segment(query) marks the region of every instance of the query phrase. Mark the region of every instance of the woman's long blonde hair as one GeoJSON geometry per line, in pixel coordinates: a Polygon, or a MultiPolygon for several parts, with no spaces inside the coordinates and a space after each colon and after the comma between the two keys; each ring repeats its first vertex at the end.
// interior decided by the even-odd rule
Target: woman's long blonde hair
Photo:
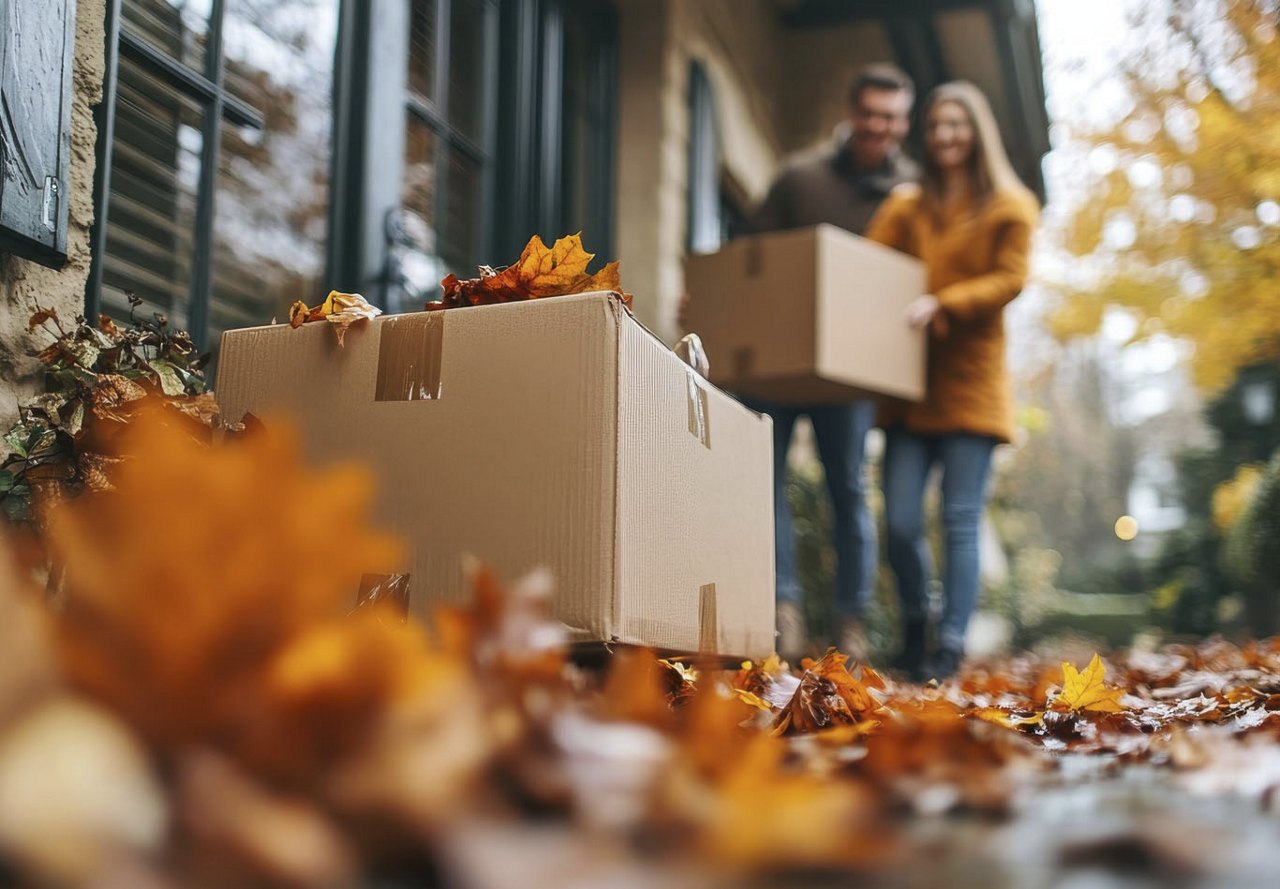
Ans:
{"type": "MultiPolygon", "coordinates": [[[[967,164],[970,189],[976,206],[981,206],[997,194],[1009,193],[1033,201],[1037,200],[1016,174],[1005,150],[991,106],[982,91],[968,81],[954,81],[937,86],[927,97],[924,110],[924,120],[939,103],[952,102],[964,109],[974,130],[974,142],[967,164]]],[[[922,184],[924,205],[936,219],[940,217],[944,192],[942,171],[927,149],[924,153],[922,184]]]]}

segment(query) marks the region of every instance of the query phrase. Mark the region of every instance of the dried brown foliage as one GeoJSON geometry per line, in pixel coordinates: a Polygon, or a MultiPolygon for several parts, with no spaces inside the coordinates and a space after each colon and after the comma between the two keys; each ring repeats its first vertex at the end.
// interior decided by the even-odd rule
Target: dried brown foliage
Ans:
{"type": "Polygon", "coordinates": [[[428,310],[509,302],[596,291],[613,291],[618,293],[629,308],[632,296],[621,289],[618,261],[609,262],[593,275],[586,271],[595,255],[583,249],[580,233],[561,238],[550,248],[536,235],[530,238],[516,263],[499,269],[482,265],[479,277],[463,280],[450,273],[442,282],[443,295],[441,300],[427,303],[428,310]]]}

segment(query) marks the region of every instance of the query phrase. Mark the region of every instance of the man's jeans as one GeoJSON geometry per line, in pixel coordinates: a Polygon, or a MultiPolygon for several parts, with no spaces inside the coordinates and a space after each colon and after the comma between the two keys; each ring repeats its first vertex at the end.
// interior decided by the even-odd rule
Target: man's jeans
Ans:
{"type": "Polygon", "coordinates": [[[986,499],[986,486],[996,440],[990,437],[967,434],[919,435],[896,427],[886,432],[883,477],[888,561],[895,574],[904,622],[927,619],[926,585],[933,572],[929,544],[925,538],[924,494],[931,467],[941,464],[942,523],[945,539],[945,559],[943,579],[944,607],[938,638],[942,647],[962,653],[969,620],[977,604],[979,588],[979,526],[986,499]]]}
{"type": "Polygon", "coordinates": [[[824,470],[834,514],[834,544],[837,560],[835,607],[838,617],[860,617],[871,597],[877,560],[875,526],[866,503],[866,487],[863,467],[866,435],[875,418],[874,403],[864,401],[851,404],[806,406],[779,405],[765,402],[746,402],[751,408],[772,417],[774,440],[774,491],[777,600],[800,603],[801,590],[795,575],[793,523],[787,491],[787,458],[795,423],[801,415],[809,415],[813,428],[815,441],[824,470]]]}

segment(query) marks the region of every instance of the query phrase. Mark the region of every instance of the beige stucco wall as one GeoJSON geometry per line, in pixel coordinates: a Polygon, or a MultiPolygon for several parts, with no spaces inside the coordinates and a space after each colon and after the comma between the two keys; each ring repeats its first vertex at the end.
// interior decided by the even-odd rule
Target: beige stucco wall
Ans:
{"type": "Polygon", "coordinates": [[[815,142],[830,139],[834,127],[847,118],[849,88],[859,69],[867,63],[892,61],[891,46],[886,28],[879,21],[868,21],[839,26],[792,30],[785,34],[780,47],[785,62],[780,67],[781,80],[780,87],[787,99],[780,106],[784,151],[793,152],[812,147],[815,142]]]}
{"type": "Polygon", "coordinates": [[[684,289],[683,268],[686,238],[689,137],[689,69],[692,60],[701,62],[712,84],[720,135],[722,170],[734,193],[752,205],[762,197],[786,156],[830,139],[834,128],[846,118],[848,86],[860,65],[888,58],[888,39],[881,24],[869,23],[818,29],[787,30],[777,19],[776,4],[763,0],[617,0],[620,16],[619,103],[618,250],[625,286],[636,295],[635,310],[642,321],[669,342],[677,336],[677,304],[684,289]]]}
{"type": "Polygon", "coordinates": [[[66,319],[83,312],[84,292],[90,264],[89,231],[93,218],[93,181],[95,161],[96,127],[91,110],[101,100],[104,75],[104,34],[105,0],[77,0],[71,143],[67,250],[69,258],[64,268],[56,271],[7,254],[0,254],[0,427],[7,429],[16,416],[18,402],[34,393],[39,383],[38,363],[31,357],[32,351],[45,345],[48,338],[27,333],[27,321],[34,303],[55,308],[66,319]]]}
{"type": "Polygon", "coordinates": [[[771,5],[761,0],[619,0],[620,20],[619,96],[618,250],[625,286],[636,295],[635,310],[642,321],[669,342],[677,336],[676,310],[683,285],[684,246],[686,242],[689,135],[689,66],[695,58],[703,64],[713,85],[725,172],[752,203],[762,197],[780,162],[782,138],[778,130],[778,31],[771,5]]]}

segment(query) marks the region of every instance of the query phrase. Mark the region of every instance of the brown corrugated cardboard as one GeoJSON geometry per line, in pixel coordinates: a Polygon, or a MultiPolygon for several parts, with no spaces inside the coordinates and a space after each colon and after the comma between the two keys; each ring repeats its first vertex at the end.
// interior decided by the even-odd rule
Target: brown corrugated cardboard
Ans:
{"type": "Polygon", "coordinates": [[[508,578],[543,565],[556,577],[555,614],[583,640],[615,640],[677,650],[753,657],[772,651],[774,584],[770,425],[698,376],[629,314],[614,295],[597,293],[509,304],[384,317],[351,329],[341,350],[327,325],[278,326],[231,331],[223,335],[216,393],[225,416],[287,412],[298,421],[311,459],[362,458],[375,468],[380,484],[377,518],[411,545],[411,607],[422,614],[431,602],[463,596],[461,556],[472,552],[508,578]]]}
{"type": "Polygon", "coordinates": [[[828,224],[809,228],[737,239],[714,254],[690,256],[686,262],[686,288],[691,296],[685,326],[700,335],[710,361],[711,380],[732,392],[787,403],[826,403],[878,394],[919,401],[925,392],[925,337],[905,324],[904,313],[908,302],[926,292],[926,271],[919,261],[828,224]]]}

